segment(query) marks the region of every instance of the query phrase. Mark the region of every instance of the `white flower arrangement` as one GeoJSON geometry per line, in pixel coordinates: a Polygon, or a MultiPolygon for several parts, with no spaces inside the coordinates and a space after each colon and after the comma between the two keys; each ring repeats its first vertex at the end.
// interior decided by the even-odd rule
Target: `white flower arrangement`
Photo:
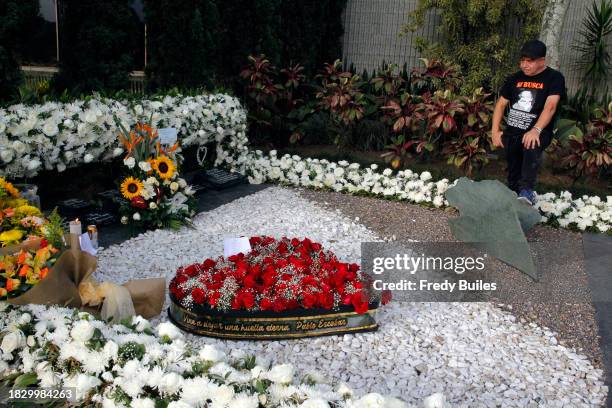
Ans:
{"type": "MultiPolygon", "coordinates": [[[[277,152],[273,150],[266,155],[261,150],[249,151],[244,165],[232,164],[231,169],[247,176],[250,183],[255,184],[270,182],[293,186],[347,192],[353,194],[375,196],[407,201],[417,204],[439,208],[449,206],[448,202],[444,197],[445,190],[457,184],[446,179],[434,181],[430,172],[417,173],[410,170],[401,170],[394,174],[392,170],[387,168],[379,172],[376,164],[363,168],[357,163],[350,164],[346,161],[334,162],[323,159],[302,158],[296,155],[285,155],[277,158],[277,152]]],[[[559,195],[548,193],[539,195],[535,207],[544,214],[542,222],[550,225],[574,230],[607,233],[612,233],[612,196],[608,196],[605,201],[596,196],[592,197],[586,196],[576,199],[568,192],[563,192],[559,195]]]]}
{"type": "Polygon", "coordinates": [[[3,312],[0,316],[0,332],[3,336],[0,364],[0,379],[18,373],[35,375],[35,383],[42,387],[69,387],[76,390],[77,403],[88,401],[102,406],[125,407],[150,407],[162,401],[166,407],[202,407],[212,402],[213,406],[242,407],[392,407],[405,408],[407,404],[399,399],[372,393],[360,396],[345,384],[333,385],[314,381],[315,375],[307,376],[300,384],[294,380],[294,368],[290,364],[271,365],[263,360],[235,351],[229,357],[208,344],[198,351],[186,342],[182,332],[170,323],[160,323],[154,332],[146,320],[137,316],[121,324],[110,326],[88,314],[62,308],[37,305],[17,306],[0,303],[3,312]],[[26,312],[34,316],[31,321],[23,323],[20,318],[26,312]]]}
{"type": "MultiPolygon", "coordinates": [[[[202,145],[216,141],[217,157],[215,165],[243,163],[247,152],[246,113],[236,98],[222,94],[206,94],[192,97],[168,96],[154,100],[118,101],[96,96],[86,101],[81,100],[70,103],[48,102],[41,105],[26,106],[22,104],[14,105],[0,111],[0,176],[18,177],[35,175],[43,169],[60,171],[86,163],[109,160],[124,153],[118,141],[119,129],[115,117],[128,129],[134,125],[139,117],[151,118],[152,125],[157,128],[176,127],[181,146],[202,145]]],[[[127,167],[133,167],[137,163],[129,162],[127,167]]]]}

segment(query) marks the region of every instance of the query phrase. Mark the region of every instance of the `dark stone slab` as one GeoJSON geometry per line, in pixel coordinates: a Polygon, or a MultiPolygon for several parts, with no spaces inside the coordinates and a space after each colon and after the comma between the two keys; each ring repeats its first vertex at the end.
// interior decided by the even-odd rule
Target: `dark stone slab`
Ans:
{"type": "MultiPolygon", "coordinates": [[[[198,198],[198,207],[197,212],[209,211],[220,206],[231,202],[237,199],[258,192],[270,186],[268,185],[261,185],[241,184],[233,187],[218,191],[212,190],[206,190],[195,197],[198,198]]],[[[141,232],[132,228],[132,227],[120,224],[113,224],[115,225],[102,226],[98,228],[99,245],[103,247],[107,247],[111,245],[119,244],[139,234],[141,232]]]]}
{"type": "Polygon", "coordinates": [[[539,212],[530,206],[518,201],[515,194],[499,181],[491,180],[475,182],[465,178],[461,178],[456,185],[446,192],[446,197],[450,204],[461,212],[459,218],[449,219],[449,225],[452,233],[459,240],[472,243],[476,246],[506,263],[522,271],[534,279],[538,280],[537,270],[533,261],[525,235],[541,218],[539,212]]]}

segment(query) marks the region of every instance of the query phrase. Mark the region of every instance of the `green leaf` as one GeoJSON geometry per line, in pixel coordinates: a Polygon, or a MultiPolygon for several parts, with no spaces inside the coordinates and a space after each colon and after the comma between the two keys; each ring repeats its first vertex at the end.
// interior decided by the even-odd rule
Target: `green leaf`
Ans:
{"type": "Polygon", "coordinates": [[[34,372],[28,372],[30,373],[25,373],[21,375],[15,379],[15,386],[18,387],[28,387],[28,386],[36,384],[38,382],[38,378],[36,373],[34,372]]]}

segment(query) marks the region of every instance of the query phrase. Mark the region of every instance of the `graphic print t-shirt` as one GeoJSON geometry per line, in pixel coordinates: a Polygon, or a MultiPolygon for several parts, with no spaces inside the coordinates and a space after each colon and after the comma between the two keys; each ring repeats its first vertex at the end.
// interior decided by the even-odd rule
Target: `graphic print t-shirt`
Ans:
{"type": "MultiPolygon", "coordinates": [[[[507,78],[501,90],[501,95],[509,101],[509,111],[507,121],[507,126],[505,133],[509,135],[522,135],[532,128],[537,121],[544,107],[547,97],[551,95],[558,95],[563,97],[565,90],[565,81],[563,76],[560,72],[548,67],[536,76],[527,76],[521,70],[507,78]]],[[[552,133],[554,124],[552,120],[542,131],[552,133]]]]}

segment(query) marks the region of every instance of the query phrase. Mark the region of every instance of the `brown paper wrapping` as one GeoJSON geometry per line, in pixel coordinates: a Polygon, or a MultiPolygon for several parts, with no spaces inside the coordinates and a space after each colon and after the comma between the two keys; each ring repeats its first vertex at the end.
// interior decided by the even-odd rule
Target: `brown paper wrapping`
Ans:
{"type": "MultiPolygon", "coordinates": [[[[97,262],[96,258],[88,253],[80,250],[77,235],[68,235],[71,248],[63,252],[45,278],[25,293],[15,298],[9,298],[6,302],[17,305],[35,304],[50,305],[56,305],[68,307],[81,308],[91,313],[98,314],[100,309],[84,306],[79,295],[79,284],[92,275],[96,268],[97,262]]],[[[124,284],[130,293],[134,305],[135,313],[149,319],[160,314],[165,300],[165,278],[133,280],[124,284]]],[[[40,245],[40,240],[30,240],[10,247],[0,248],[0,255],[12,254],[22,249],[37,249],[40,245]]]]}

